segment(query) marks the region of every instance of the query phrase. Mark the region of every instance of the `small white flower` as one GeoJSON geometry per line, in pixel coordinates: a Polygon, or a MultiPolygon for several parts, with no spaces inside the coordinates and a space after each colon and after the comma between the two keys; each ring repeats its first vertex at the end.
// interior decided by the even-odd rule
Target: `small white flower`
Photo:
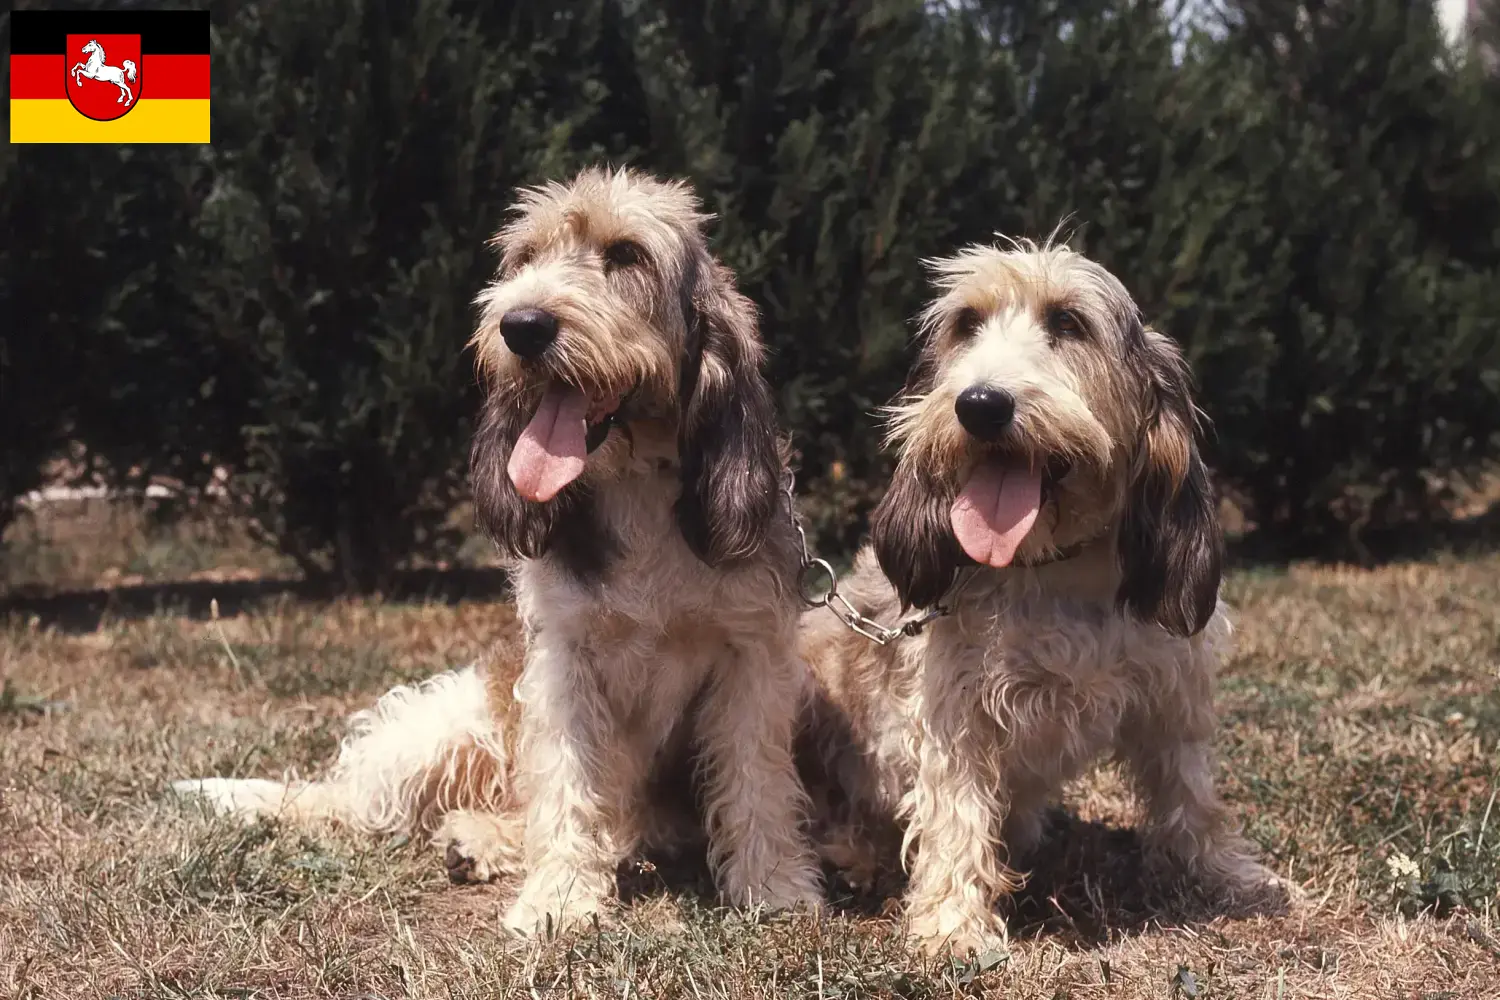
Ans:
{"type": "Polygon", "coordinates": [[[1394,880],[1406,880],[1420,877],[1420,868],[1413,860],[1403,853],[1398,851],[1389,856],[1386,863],[1391,875],[1394,880]]]}

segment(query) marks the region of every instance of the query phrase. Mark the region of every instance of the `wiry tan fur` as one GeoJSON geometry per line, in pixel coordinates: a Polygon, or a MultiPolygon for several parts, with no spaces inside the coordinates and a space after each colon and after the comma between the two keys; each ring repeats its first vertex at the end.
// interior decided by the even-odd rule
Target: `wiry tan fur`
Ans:
{"type": "Polygon", "coordinates": [[[778,492],[786,464],[761,366],[762,349],[753,308],[705,246],[699,205],[687,187],[624,171],[587,170],[569,184],[550,184],[522,194],[517,218],[496,237],[502,258],[498,277],[477,299],[483,311],[473,343],[488,393],[471,459],[479,520],[512,561],[525,652],[389,693],[360,719],[327,781],[284,788],[270,783],[186,783],[234,809],[337,817],[373,831],[434,831],[455,879],[483,879],[508,871],[525,875],[503,922],[519,932],[572,925],[596,912],[614,895],[617,864],[638,848],[672,843],[684,835],[674,807],[693,798],[673,781],[696,773],[712,863],[723,893],[732,904],[818,905],[821,894],[815,859],[801,829],[807,802],[791,756],[795,718],[807,692],[808,672],[796,655],[795,536],[778,492]],[[505,471],[511,451],[550,381],[584,389],[591,398],[622,397],[616,423],[587,461],[582,476],[544,504],[520,498],[505,471]],[[558,317],[558,338],[544,355],[526,360],[510,351],[498,325],[514,309],[542,309],[558,317]]]}
{"type": "Polygon", "coordinates": [[[1063,247],[1017,243],[1004,248],[976,246],[934,264],[938,294],[924,314],[921,355],[888,423],[900,459],[890,489],[872,521],[872,546],[860,553],[844,591],[864,614],[891,624],[912,606],[945,602],[952,610],[918,635],[878,647],[821,610],[806,612],[802,645],[820,688],[805,728],[812,752],[810,788],[822,808],[824,854],[837,863],[871,866],[861,855],[887,829],[911,867],[906,906],[910,932],[930,948],[982,949],[1002,943],[1006,931],[995,904],[1021,884],[1020,868],[1040,837],[1043,806],[1096,758],[1112,753],[1129,769],[1145,801],[1148,845],[1231,893],[1258,891],[1271,879],[1237,835],[1213,787],[1210,746],[1215,726],[1211,677],[1232,636],[1226,609],[1218,603],[1219,529],[1196,445],[1187,369],[1173,343],[1142,325],[1129,294],[1106,269],[1063,247]],[[1004,569],[980,568],[961,555],[947,515],[967,471],[988,446],[1043,463],[1062,456],[1072,467],[1052,489],[1014,564],[1004,569]],[[981,446],[954,417],[956,395],[973,384],[1006,389],[1016,398],[1016,420],[1004,442],[981,446]],[[1083,336],[1060,336],[1050,327],[1061,307],[1079,321],[1083,336]]]}

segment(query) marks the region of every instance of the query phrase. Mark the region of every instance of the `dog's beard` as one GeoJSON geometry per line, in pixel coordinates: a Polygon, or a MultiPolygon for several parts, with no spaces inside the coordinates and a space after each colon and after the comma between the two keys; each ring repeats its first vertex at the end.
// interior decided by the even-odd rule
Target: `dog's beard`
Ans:
{"type": "Polygon", "coordinates": [[[519,494],[531,502],[546,503],[584,472],[588,455],[600,446],[608,435],[621,402],[620,394],[592,395],[579,388],[554,379],[548,386],[529,421],[514,445],[507,466],[507,473],[519,494]]]}

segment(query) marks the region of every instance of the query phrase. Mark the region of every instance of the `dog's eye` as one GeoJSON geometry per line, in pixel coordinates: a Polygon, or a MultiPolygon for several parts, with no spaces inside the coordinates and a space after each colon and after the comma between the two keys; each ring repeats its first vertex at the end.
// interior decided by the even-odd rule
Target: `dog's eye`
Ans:
{"type": "Polygon", "coordinates": [[[953,323],[953,335],[960,339],[968,339],[976,333],[983,320],[978,310],[967,306],[956,314],[953,323]]]}
{"type": "Polygon", "coordinates": [[[1047,315],[1047,327],[1050,333],[1054,338],[1078,339],[1084,336],[1084,327],[1074,312],[1064,308],[1053,308],[1047,315]]]}
{"type": "Polygon", "coordinates": [[[629,240],[619,240],[608,245],[604,251],[604,258],[606,271],[613,271],[637,265],[644,259],[644,253],[639,245],[629,240]]]}
{"type": "Polygon", "coordinates": [[[529,264],[535,259],[536,253],[532,247],[522,246],[513,251],[509,257],[508,270],[512,273],[518,272],[529,264]]]}

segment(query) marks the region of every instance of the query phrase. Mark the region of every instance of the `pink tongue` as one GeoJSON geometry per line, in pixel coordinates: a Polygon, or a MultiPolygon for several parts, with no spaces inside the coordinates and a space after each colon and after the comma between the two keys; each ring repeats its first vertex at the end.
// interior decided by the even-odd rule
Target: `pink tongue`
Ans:
{"type": "Polygon", "coordinates": [[[1039,513],[1041,480],[1039,472],[991,461],[976,467],[951,508],[950,517],[955,536],[966,553],[981,564],[1001,569],[1011,563],[1018,548],[1032,527],[1039,513]]]}
{"type": "Polygon", "coordinates": [[[576,388],[554,384],[547,391],[531,420],[514,446],[507,468],[508,473],[519,494],[526,499],[538,503],[548,501],[583,472],[586,456],[586,416],[590,404],[584,393],[576,388]]]}

